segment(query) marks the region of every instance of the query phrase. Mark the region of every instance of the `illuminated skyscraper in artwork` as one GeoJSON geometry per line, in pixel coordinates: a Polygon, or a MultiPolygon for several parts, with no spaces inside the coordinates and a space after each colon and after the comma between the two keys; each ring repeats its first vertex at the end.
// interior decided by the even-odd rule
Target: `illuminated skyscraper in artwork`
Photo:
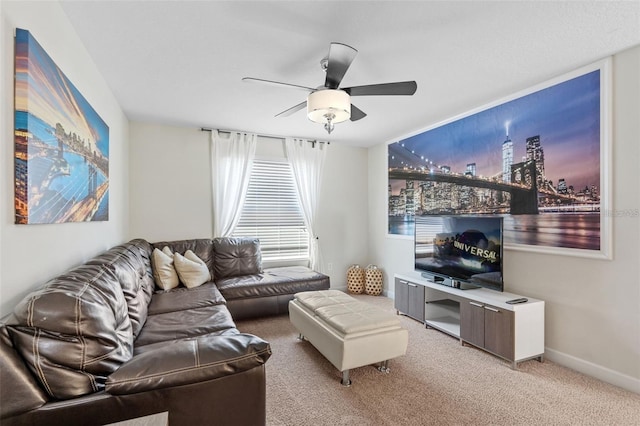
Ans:
{"type": "Polygon", "coordinates": [[[406,180],[405,203],[405,213],[407,216],[411,216],[415,214],[415,209],[414,186],[414,180],[406,180]]]}
{"type": "Polygon", "coordinates": [[[511,183],[511,167],[513,163],[513,143],[508,134],[509,129],[508,126],[509,123],[506,123],[506,138],[502,145],[502,162],[503,182],[507,183],[511,183]]]}
{"type": "Polygon", "coordinates": [[[564,178],[560,178],[558,182],[557,191],[558,193],[563,194],[567,194],[568,192],[566,181],[564,178]]]}
{"type": "Polygon", "coordinates": [[[526,161],[535,160],[536,168],[536,180],[538,189],[543,189],[545,186],[545,176],[544,155],[544,151],[541,145],[540,136],[536,135],[537,136],[530,137],[526,139],[526,161]]]}
{"type": "Polygon", "coordinates": [[[474,177],[476,176],[476,163],[468,163],[466,166],[466,170],[465,175],[468,175],[474,177]]]}

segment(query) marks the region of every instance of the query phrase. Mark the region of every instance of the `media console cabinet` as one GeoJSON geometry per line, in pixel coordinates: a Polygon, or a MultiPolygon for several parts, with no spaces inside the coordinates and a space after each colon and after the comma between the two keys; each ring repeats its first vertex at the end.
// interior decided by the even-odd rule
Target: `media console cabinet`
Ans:
{"type": "Polygon", "coordinates": [[[517,363],[531,359],[537,359],[542,363],[544,354],[544,301],[528,298],[528,302],[517,304],[507,304],[506,301],[523,297],[512,293],[500,292],[482,288],[463,290],[429,281],[416,272],[395,275],[395,308],[398,314],[403,314],[424,323],[426,327],[433,328],[460,339],[461,344],[467,343],[510,361],[513,369],[517,369],[517,363]]]}

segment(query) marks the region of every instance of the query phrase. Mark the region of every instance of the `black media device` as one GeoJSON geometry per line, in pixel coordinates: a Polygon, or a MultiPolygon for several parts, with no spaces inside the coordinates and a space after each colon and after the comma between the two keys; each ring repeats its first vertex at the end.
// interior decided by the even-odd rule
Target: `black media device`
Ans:
{"type": "Polygon", "coordinates": [[[506,301],[507,304],[516,304],[525,303],[529,300],[526,298],[518,298],[514,299],[506,301]]]}
{"type": "Polygon", "coordinates": [[[465,289],[482,287],[503,292],[503,218],[499,216],[436,216],[427,215],[415,217],[414,267],[428,280],[455,288],[465,289]]]}

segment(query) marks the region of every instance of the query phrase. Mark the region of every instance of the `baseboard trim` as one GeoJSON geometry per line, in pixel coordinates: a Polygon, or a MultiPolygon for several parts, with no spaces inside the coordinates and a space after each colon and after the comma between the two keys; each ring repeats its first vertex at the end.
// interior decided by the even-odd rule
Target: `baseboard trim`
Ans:
{"type": "MultiPolygon", "coordinates": [[[[382,296],[389,297],[387,298],[395,299],[394,295],[395,296],[393,291],[383,289],[382,294],[382,296]]],[[[348,293],[348,287],[346,286],[331,286],[331,289],[343,291],[343,292],[348,293]]]]}
{"type": "Polygon", "coordinates": [[[640,379],[629,376],[621,373],[564,353],[549,348],[545,348],[545,358],[556,363],[571,369],[627,390],[640,394],[640,379]]]}

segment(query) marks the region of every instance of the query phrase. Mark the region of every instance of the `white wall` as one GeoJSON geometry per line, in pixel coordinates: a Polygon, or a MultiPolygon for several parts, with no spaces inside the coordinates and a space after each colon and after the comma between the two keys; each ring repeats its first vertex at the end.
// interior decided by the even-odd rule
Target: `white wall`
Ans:
{"type": "MultiPolygon", "coordinates": [[[[130,149],[130,237],[140,237],[152,241],[192,238],[207,238],[212,236],[212,208],[209,134],[196,128],[174,127],[132,121],[130,125],[131,144],[130,149]]],[[[346,289],[346,270],[351,263],[366,264],[368,257],[368,216],[367,149],[348,147],[333,143],[328,148],[319,206],[318,233],[324,262],[322,271],[330,275],[332,287],[346,289]]],[[[256,153],[257,158],[284,158],[282,140],[271,138],[259,138],[256,153]]]]}
{"type": "Polygon", "coordinates": [[[331,276],[331,288],[346,289],[346,271],[351,264],[359,264],[364,267],[369,263],[369,221],[368,200],[369,184],[367,180],[368,160],[368,153],[366,149],[350,147],[332,142],[328,151],[325,165],[318,223],[318,230],[324,263],[323,272],[331,276]],[[327,270],[328,263],[333,265],[332,271],[327,270]]]}
{"type": "Polygon", "coordinates": [[[203,132],[196,128],[182,128],[135,122],[130,122],[130,129],[130,238],[140,237],[152,242],[196,238],[206,238],[212,236],[212,201],[210,171],[209,133],[203,132]]]}
{"type": "Polygon", "coordinates": [[[0,102],[0,138],[3,142],[0,149],[0,193],[2,197],[0,207],[0,316],[10,313],[14,305],[25,295],[56,275],[108,248],[124,241],[128,234],[128,123],[122,111],[57,2],[9,2],[1,1],[0,6],[0,79],[2,97],[0,102]],[[44,225],[14,225],[14,172],[13,121],[14,34],[15,28],[28,29],[62,71],[90,103],[109,127],[110,137],[110,202],[109,221],[97,223],[75,223],[44,225]]]}
{"type": "MultiPolygon", "coordinates": [[[[626,216],[615,216],[613,220],[613,260],[596,260],[564,256],[557,256],[505,250],[505,286],[507,291],[546,300],[546,355],[548,359],[640,393],[640,219],[637,214],[640,208],[640,106],[640,46],[613,56],[613,212],[629,212],[626,216]]],[[[387,188],[387,145],[383,144],[370,149],[369,158],[371,259],[386,269],[386,283],[390,283],[394,273],[412,270],[412,240],[386,236],[387,188]]],[[[478,105],[469,105],[469,111],[478,105]]]]}

